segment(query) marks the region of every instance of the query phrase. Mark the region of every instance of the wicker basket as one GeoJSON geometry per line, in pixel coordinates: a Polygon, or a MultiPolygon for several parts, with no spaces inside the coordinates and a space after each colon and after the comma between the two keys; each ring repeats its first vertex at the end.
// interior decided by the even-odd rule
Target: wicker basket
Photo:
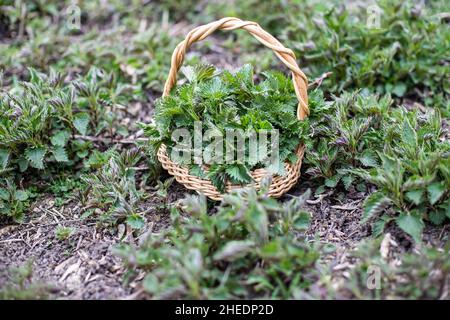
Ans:
{"type": "MultiPolygon", "coordinates": [[[[307,86],[307,78],[297,65],[294,53],[289,49],[285,48],[279,41],[260,27],[257,23],[249,21],[243,21],[237,18],[232,17],[229,17],[204,25],[198,27],[189,32],[185,39],[177,45],[172,55],[170,72],[164,87],[163,96],[167,96],[177,81],[177,73],[183,62],[187,49],[194,43],[204,39],[218,29],[226,30],[245,29],[264,45],[273,50],[277,57],[291,70],[293,83],[298,100],[297,116],[299,120],[303,120],[309,113],[308,105],[307,86]]],[[[221,200],[223,195],[209,181],[190,174],[188,168],[179,165],[171,160],[167,153],[166,146],[162,145],[158,151],[158,158],[162,165],[176,180],[187,188],[204,194],[214,200],[221,200]]],[[[286,192],[296,183],[300,176],[300,170],[305,147],[300,143],[297,149],[298,160],[295,164],[285,163],[286,173],[284,176],[274,176],[270,185],[268,194],[272,197],[279,197],[286,192]]],[[[251,185],[259,189],[261,179],[269,174],[265,169],[257,169],[251,172],[254,181],[251,185]]],[[[234,189],[241,188],[244,186],[227,184],[226,191],[228,192],[234,189]]]]}

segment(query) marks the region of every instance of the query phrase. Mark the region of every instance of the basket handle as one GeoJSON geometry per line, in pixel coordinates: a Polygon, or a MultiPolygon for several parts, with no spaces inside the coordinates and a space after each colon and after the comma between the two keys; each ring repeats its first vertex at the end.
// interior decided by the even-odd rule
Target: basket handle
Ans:
{"type": "Polygon", "coordinates": [[[164,87],[163,96],[167,96],[177,81],[177,73],[183,63],[186,52],[192,44],[206,38],[216,30],[221,29],[226,30],[245,29],[251,34],[260,42],[267,47],[273,50],[276,55],[291,71],[296,95],[298,99],[297,118],[302,121],[309,114],[307,90],[308,85],[306,76],[300,69],[296,61],[295,55],[292,50],[286,48],[275,38],[270,34],[261,28],[257,23],[249,21],[243,21],[237,18],[231,17],[227,17],[217,21],[197,27],[189,32],[184,40],[177,45],[172,55],[170,71],[164,87]]]}

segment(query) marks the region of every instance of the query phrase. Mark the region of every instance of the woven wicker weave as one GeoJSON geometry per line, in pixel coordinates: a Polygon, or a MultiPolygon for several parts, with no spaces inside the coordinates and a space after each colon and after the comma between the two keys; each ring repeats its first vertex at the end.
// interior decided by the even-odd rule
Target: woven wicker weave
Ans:
{"type": "MultiPolygon", "coordinates": [[[[232,17],[229,17],[204,25],[198,27],[189,32],[185,39],[177,45],[173,53],[169,75],[164,87],[163,96],[167,96],[177,81],[177,73],[183,63],[186,52],[193,43],[204,39],[218,29],[226,30],[245,29],[265,46],[273,50],[277,57],[291,70],[293,83],[298,100],[297,116],[299,120],[303,120],[309,113],[308,105],[307,86],[307,78],[297,65],[294,53],[289,49],[285,48],[279,41],[260,27],[257,23],[249,21],[243,21],[237,18],[232,17]]],[[[162,145],[158,151],[158,158],[162,165],[179,183],[183,184],[186,188],[194,190],[204,194],[214,200],[221,200],[223,195],[209,181],[190,174],[188,168],[181,166],[170,160],[166,150],[166,146],[162,145]]],[[[295,164],[285,163],[286,173],[284,176],[274,176],[271,183],[268,194],[273,197],[279,197],[286,192],[296,183],[300,176],[300,169],[304,152],[304,145],[299,145],[297,152],[298,159],[295,164]]],[[[254,181],[251,185],[259,189],[259,184],[261,179],[269,174],[265,169],[257,169],[251,172],[254,181]]],[[[242,188],[242,185],[233,185],[229,184],[225,187],[227,192],[237,188],[242,188]]]]}

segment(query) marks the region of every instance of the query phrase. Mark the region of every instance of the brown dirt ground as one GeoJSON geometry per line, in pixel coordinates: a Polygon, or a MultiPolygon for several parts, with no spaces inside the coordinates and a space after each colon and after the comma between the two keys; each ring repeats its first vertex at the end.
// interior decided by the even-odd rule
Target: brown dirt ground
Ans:
{"type": "MultiPolygon", "coordinates": [[[[0,227],[0,288],[9,282],[6,271],[12,267],[20,266],[31,260],[33,264],[33,281],[48,284],[55,290],[52,297],[62,299],[129,299],[141,297],[139,282],[144,275],[138,272],[129,278],[125,267],[119,258],[113,254],[112,250],[117,244],[124,242],[137,244],[151,233],[171,226],[169,212],[159,207],[163,202],[173,203],[182,198],[187,191],[175,181],[169,190],[168,199],[158,199],[151,197],[142,204],[142,210],[146,210],[147,226],[137,234],[132,232],[122,223],[116,228],[98,228],[97,223],[92,220],[80,218],[84,210],[75,202],[71,202],[61,207],[56,207],[52,196],[48,196],[32,209],[28,222],[20,225],[8,225],[0,227]],[[74,232],[67,240],[58,240],[55,234],[56,226],[72,227],[74,232]]],[[[312,222],[307,234],[312,237],[318,236],[322,242],[336,245],[337,250],[326,259],[332,261],[334,268],[340,274],[351,267],[353,261],[349,260],[348,253],[363,239],[370,236],[370,228],[360,223],[362,200],[366,194],[351,190],[344,199],[341,194],[327,194],[308,200],[308,209],[312,214],[312,222]]],[[[426,227],[424,238],[425,243],[441,244],[450,235],[447,227],[426,227]]],[[[411,247],[411,241],[393,227],[392,236],[397,245],[396,250],[404,251],[411,247]]],[[[308,182],[298,184],[281,200],[286,200],[303,192],[308,188],[308,182]]]]}

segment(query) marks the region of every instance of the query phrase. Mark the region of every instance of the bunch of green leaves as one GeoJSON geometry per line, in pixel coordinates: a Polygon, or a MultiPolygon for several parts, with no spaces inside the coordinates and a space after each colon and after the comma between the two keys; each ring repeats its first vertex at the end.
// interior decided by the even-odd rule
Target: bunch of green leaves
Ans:
{"type": "MultiPolygon", "coordinates": [[[[322,183],[315,193],[323,192],[325,187],[335,188],[342,184],[347,191],[354,185],[360,191],[367,191],[368,184],[375,185],[378,190],[366,199],[363,222],[367,222],[370,218],[381,218],[374,224],[374,234],[379,236],[383,231],[385,224],[393,220],[405,231],[418,241],[424,226],[423,219],[430,220],[435,224],[441,224],[449,215],[449,163],[450,145],[445,138],[445,132],[442,128],[442,120],[438,109],[423,112],[416,109],[408,110],[403,107],[391,108],[392,101],[389,96],[378,97],[370,94],[354,92],[345,93],[331,101],[322,101],[311,105],[311,134],[307,142],[306,163],[308,167],[306,174],[322,183]],[[391,213],[387,208],[393,208],[391,213]]],[[[312,100],[320,101],[320,97],[312,100]]]]}
{"type": "Polygon", "coordinates": [[[18,188],[12,179],[9,178],[5,179],[0,179],[0,215],[4,215],[12,219],[16,222],[23,222],[24,218],[24,214],[28,208],[30,204],[30,199],[35,196],[34,193],[29,190],[18,188]]]}
{"type": "MultiPolygon", "coordinates": [[[[22,1],[13,1],[0,7],[13,20],[7,28],[7,33],[12,35],[4,45],[0,40],[0,69],[6,70],[8,83],[18,76],[21,79],[25,78],[28,66],[46,73],[51,68],[63,73],[75,71],[84,75],[93,66],[114,74],[120,84],[131,83],[134,89],[126,94],[145,99],[145,89],[161,90],[170,65],[167,59],[180,38],[171,32],[167,15],[162,16],[164,9],[160,4],[136,2],[124,4],[119,1],[110,1],[106,3],[100,1],[82,2],[74,4],[70,1],[48,1],[38,5],[26,3],[22,1]],[[80,24],[76,25],[79,11],[80,24]],[[109,19],[113,14],[119,19],[109,19]]],[[[177,11],[176,15],[185,14],[177,11]]]]}
{"type": "Polygon", "coordinates": [[[87,185],[78,177],[69,175],[70,176],[61,176],[54,180],[49,187],[48,190],[55,198],[55,206],[61,206],[73,199],[77,196],[75,195],[87,189],[87,185]]]}
{"type": "MultiPolygon", "coordinates": [[[[413,90],[418,87],[422,90],[448,94],[448,79],[449,67],[448,60],[449,42],[445,40],[450,36],[447,24],[436,15],[432,4],[427,7],[422,6],[413,1],[391,1],[379,0],[370,12],[366,7],[349,8],[345,6],[329,6],[324,10],[314,10],[314,5],[308,12],[314,14],[299,24],[290,24],[284,36],[296,45],[296,49],[301,50],[301,56],[311,73],[317,76],[328,71],[334,72],[326,83],[332,92],[338,92],[350,88],[368,88],[379,93],[390,93],[401,98],[409,94],[418,94],[413,90]],[[378,27],[375,20],[371,25],[370,19],[380,18],[378,27]]],[[[423,92],[423,99],[428,93],[423,92]]]]}
{"type": "Polygon", "coordinates": [[[92,69],[85,78],[81,78],[70,85],[65,85],[63,77],[59,74],[53,72],[48,76],[30,69],[30,81],[21,83],[8,91],[0,92],[0,163],[2,171],[9,170],[24,172],[31,168],[42,170],[48,166],[55,167],[69,167],[88,156],[93,144],[83,139],[88,133],[98,134],[103,131],[108,131],[112,134],[116,134],[113,128],[114,118],[110,118],[118,104],[118,96],[121,90],[114,87],[114,81],[97,69],[92,69]]]}
{"type": "Polygon", "coordinates": [[[335,294],[334,298],[343,299],[446,299],[447,287],[450,278],[450,249],[448,244],[441,248],[422,247],[415,252],[405,253],[395,257],[397,261],[394,265],[389,257],[383,257],[380,253],[380,240],[371,241],[364,241],[349,255],[356,261],[348,276],[348,280],[343,282],[338,286],[334,288],[335,294]],[[374,286],[369,289],[368,284],[374,286]]]}
{"type": "Polygon", "coordinates": [[[111,153],[110,159],[96,171],[82,177],[83,181],[90,186],[91,206],[96,207],[102,211],[98,218],[101,225],[113,225],[125,221],[133,228],[138,229],[143,227],[145,222],[144,217],[140,214],[138,206],[140,201],[144,197],[144,192],[136,188],[136,165],[141,158],[141,153],[137,150],[130,149],[121,153],[115,152],[111,153]]]}
{"type": "Polygon", "coordinates": [[[442,121],[438,110],[421,114],[417,110],[409,111],[403,108],[399,108],[394,111],[380,129],[383,134],[384,143],[382,150],[378,151],[378,156],[381,160],[381,164],[369,170],[359,169],[350,170],[366,181],[377,186],[378,190],[366,199],[363,221],[377,217],[374,227],[375,234],[380,234],[388,222],[394,220],[400,228],[412,236],[415,241],[420,241],[422,230],[424,226],[423,219],[429,220],[437,225],[442,224],[446,218],[450,218],[450,200],[449,196],[450,184],[450,144],[443,136],[442,121]],[[393,209],[394,215],[385,210],[389,207],[393,209]]]}
{"type": "Polygon", "coordinates": [[[323,192],[325,187],[334,188],[341,182],[347,191],[352,185],[356,185],[359,189],[365,189],[365,183],[349,169],[360,168],[371,168],[377,166],[379,161],[376,151],[381,151],[384,139],[382,125],[388,124],[388,116],[392,101],[389,96],[378,97],[374,95],[355,92],[351,93],[345,92],[339,97],[335,97],[330,101],[325,101],[321,90],[314,90],[309,94],[314,97],[310,101],[310,119],[311,133],[307,142],[308,149],[305,155],[307,167],[306,174],[311,178],[319,180],[321,184],[316,193],[323,192]]]}
{"type": "MultiPolygon", "coordinates": [[[[448,54],[450,47],[450,31],[447,24],[446,15],[450,8],[447,0],[422,2],[397,0],[377,0],[369,7],[363,3],[344,3],[340,1],[323,2],[312,0],[290,2],[273,0],[268,6],[260,5],[259,1],[247,1],[234,7],[230,13],[243,19],[258,21],[273,34],[278,36],[286,46],[294,50],[300,60],[300,64],[310,78],[316,78],[328,72],[332,74],[322,82],[322,87],[325,91],[338,94],[345,90],[363,89],[380,94],[388,93],[399,98],[412,97],[432,106],[439,105],[446,115],[449,111],[448,96],[450,66],[448,54]]],[[[254,42],[245,41],[250,37],[244,35],[233,42],[235,46],[240,45],[259,60],[268,61],[270,66],[274,59],[264,59],[265,51],[254,54],[254,42]]]]}
{"type": "Polygon", "coordinates": [[[172,298],[210,299],[251,298],[292,298],[310,284],[313,268],[318,257],[317,248],[307,243],[303,231],[308,228],[310,215],[303,210],[303,205],[310,192],[282,204],[267,196],[267,190],[271,179],[265,179],[262,190],[257,192],[252,188],[240,190],[225,196],[223,202],[214,215],[208,214],[206,199],[202,196],[189,196],[180,204],[186,215],[174,207],[171,215],[174,227],[152,235],[138,248],[128,245],[121,245],[115,251],[124,258],[132,269],[139,267],[148,271],[142,284],[145,290],[155,299],[172,298]]]}
{"type": "MultiPolygon", "coordinates": [[[[168,147],[168,153],[172,155],[172,149],[178,142],[171,136],[176,129],[187,129],[194,138],[195,123],[201,122],[201,129],[205,134],[205,138],[201,141],[202,154],[209,152],[215,153],[214,137],[226,137],[233,129],[245,142],[244,150],[238,150],[234,142],[222,146],[223,154],[243,152],[243,159],[233,157],[233,161],[216,160],[213,155],[210,159],[202,158],[208,166],[207,170],[197,163],[192,164],[192,157],[186,160],[172,157],[175,162],[188,165],[193,174],[210,179],[219,190],[223,191],[227,181],[236,184],[245,184],[253,181],[249,172],[253,169],[262,167],[278,174],[284,174],[284,161],[294,162],[297,160],[296,149],[301,142],[308,128],[308,121],[297,121],[296,112],[298,102],[291,81],[279,72],[268,72],[263,74],[265,79],[258,84],[254,82],[253,68],[247,64],[234,73],[226,71],[220,72],[211,66],[198,65],[183,69],[188,82],[173,90],[169,96],[161,98],[155,105],[154,123],[142,126],[155,150],[163,143],[168,147]],[[251,151],[249,144],[251,135],[272,131],[279,130],[279,165],[273,165],[267,160],[272,157],[269,138],[266,145],[259,144],[255,153],[251,151]],[[268,150],[264,156],[261,148],[268,150]],[[211,134],[206,138],[206,132],[211,134]]],[[[192,141],[182,142],[186,144],[186,150],[190,153],[193,149],[192,141]]]]}

